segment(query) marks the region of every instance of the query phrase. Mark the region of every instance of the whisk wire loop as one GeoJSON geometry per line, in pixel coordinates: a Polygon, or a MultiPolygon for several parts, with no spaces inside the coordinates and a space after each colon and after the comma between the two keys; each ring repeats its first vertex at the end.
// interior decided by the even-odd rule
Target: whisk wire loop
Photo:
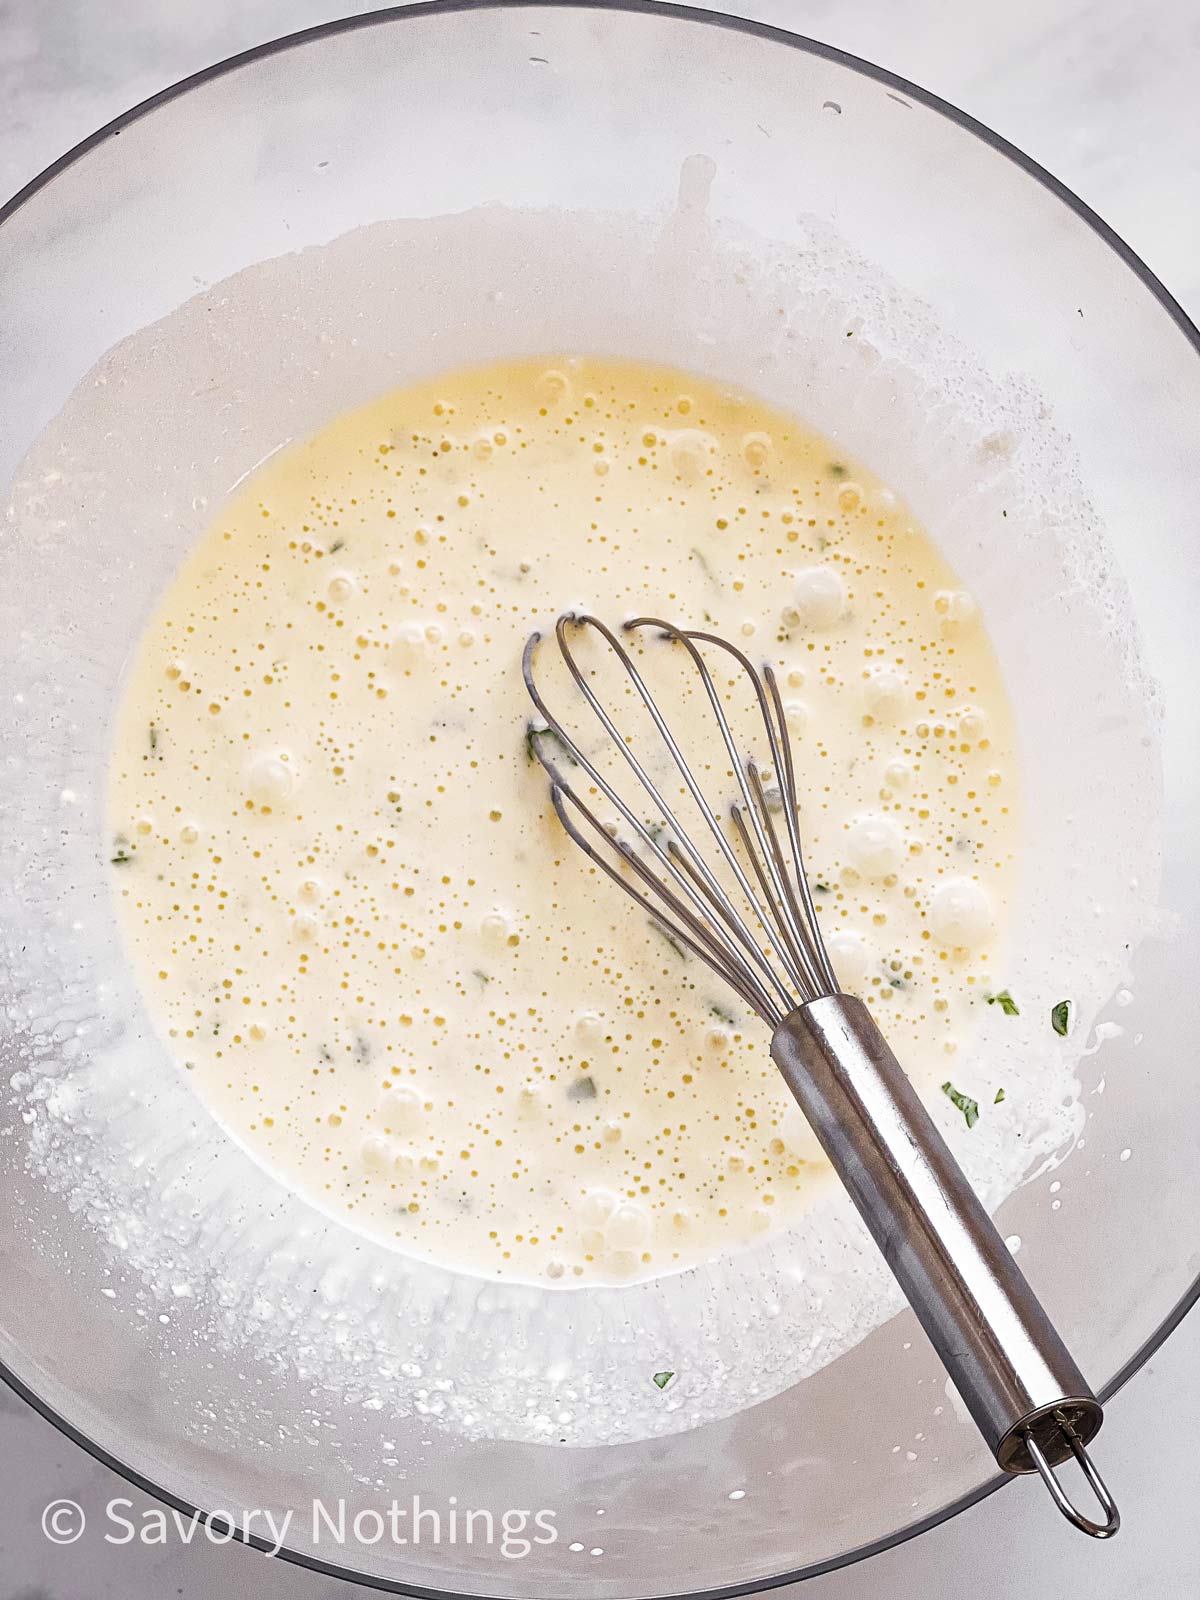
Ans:
{"type": "Polygon", "coordinates": [[[626,633],[647,627],[684,649],[696,671],[718,725],[740,794],[728,812],[749,873],[694,773],[646,681],[617,635],[597,617],[568,613],[558,618],[554,638],[573,682],[669,830],[664,846],[548,707],[535,681],[532,660],[541,635],[532,635],[524,649],[523,672],[529,695],[546,726],[530,725],[530,746],[549,776],[554,809],[569,836],[595,864],[645,908],[658,928],[706,963],[771,1027],[801,1003],[839,990],[822,942],[800,850],[794,775],[778,687],[768,666],[761,676],[744,653],[713,634],[679,628],[657,617],[637,617],[624,624],[626,633]],[[754,933],[657,784],[640,762],[578,662],[568,633],[573,629],[590,629],[603,640],[646,710],[672,762],[766,940],[754,933]],[[731,655],[747,678],[765,728],[772,770],[776,773],[792,861],[788,864],[759,767],[739,753],[722,698],[699,645],[715,646],[731,655]],[[641,846],[641,852],[597,817],[547,748],[551,737],[617,811],[641,846]]]}
{"type": "MultiPolygon", "coordinates": [[[[714,908],[767,980],[786,1011],[792,1003],[791,995],[775,974],[757,938],[746,925],[707,864],[703,854],[684,829],[585,680],[567,640],[568,619],[560,618],[556,626],[556,637],[571,674],[642,785],[686,849],[710,893],[714,908]]],[[[761,925],[769,931],[769,923],[747,877],[657,703],[627,651],[606,624],[593,617],[584,615],[571,619],[576,626],[593,628],[602,636],[632,682],[687,789],[761,925]]],[[[629,633],[644,625],[663,629],[686,646],[699,671],[734,765],[740,772],[740,763],[719,698],[702,657],[682,632],[656,619],[634,619],[624,625],[629,633]]]]}
{"type": "MultiPolygon", "coordinates": [[[[774,1026],[778,1017],[772,999],[754,976],[738,966],[725,945],[712,935],[708,923],[689,908],[625,841],[612,837],[584,801],[567,785],[551,782],[551,800],[562,827],[577,846],[619,886],[640,903],[665,935],[702,959],[728,983],[763,1020],[774,1026]],[[568,803],[584,816],[599,835],[606,838],[625,864],[665,902],[682,926],[673,923],[648,896],[642,895],[577,827],[565,810],[568,803]]],[[[679,856],[676,864],[687,870],[686,858],[679,856]]],[[[697,878],[701,893],[708,893],[697,878]]]]}
{"type": "MultiPolygon", "coordinates": [[[[571,784],[544,748],[542,735],[550,732],[574,762],[587,774],[706,920],[715,906],[722,925],[719,929],[705,921],[709,940],[720,949],[725,965],[743,963],[747,956],[789,1008],[787,991],[780,985],[767,960],[673,812],[627,747],[591,688],[582,679],[560,629],[558,636],[563,654],[584,695],[619,748],[668,827],[686,843],[704,891],[701,895],[694,873],[685,876],[612,784],[607,780],[545,704],[532,677],[532,653],[541,636],[535,635],[527,642],[522,662],[526,685],[534,703],[548,725],[545,729],[530,728],[531,745],[556,789],[570,798],[603,839],[618,850],[618,844],[609,830],[580,801],[571,784]],[[740,959],[729,935],[743,948],[740,959]]],[[[616,648],[619,660],[629,658],[603,624],[593,623],[616,648]]],[[[680,936],[660,911],[655,922],[680,936]]],[[[781,1015],[778,1002],[767,1000],[770,1016],[781,1015]]],[[[634,892],[626,879],[616,879],[627,892],[634,892]]],[[[628,859],[629,846],[622,854],[628,859]]]]}
{"type": "MultiPolygon", "coordinates": [[[[802,949],[779,910],[781,902],[786,904],[786,894],[765,834],[762,818],[768,815],[764,794],[752,797],[747,764],[742,759],[730,729],[726,713],[710,671],[695,642],[698,638],[728,650],[749,673],[774,753],[774,736],[761,687],[747,658],[714,635],[691,633],[657,618],[641,617],[628,622],[627,628],[651,627],[684,646],[695,664],[716,719],[747,811],[750,815],[758,848],[757,855],[739,826],[744,848],[766,900],[763,905],[744,878],[716,817],[709,812],[709,822],[727,858],[734,862],[740,884],[764,932],[769,936],[795,990],[803,992],[810,982],[802,949]],[[765,860],[770,884],[761,870],[765,860]]],[[[736,824],[740,817],[736,803],[730,810],[736,824]]]]}

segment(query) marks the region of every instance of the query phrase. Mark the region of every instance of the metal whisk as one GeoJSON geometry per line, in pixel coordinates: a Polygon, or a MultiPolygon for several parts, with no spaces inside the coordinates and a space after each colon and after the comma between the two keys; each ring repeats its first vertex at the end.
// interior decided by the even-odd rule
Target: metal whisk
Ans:
{"type": "Polygon", "coordinates": [[[655,617],[625,622],[624,634],[649,629],[685,652],[711,707],[739,791],[722,826],[641,673],[617,634],[593,615],[560,616],[554,634],[574,684],[659,815],[647,824],[546,705],[533,676],[539,633],[528,639],[523,658],[524,681],[542,721],[529,724],[529,743],[550,778],[553,807],[570,838],[677,943],[703,961],[772,1029],[770,1053],[885,1257],[1000,1467],[1008,1473],[1038,1472],[1063,1516],[1092,1537],[1109,1538],[1119,1529],[1119,1511],[1085,1448],[1103,1422],[1102,1409],[862,1002],[841,991],[823,940],[804,865],[793,757],[778,685],[770,665],[758,670],[741,650],[713,633],[681,628],[655,617]],[[571,646],[572,636],[589,630],[607,647],[660,737],[673,770],[710,836],[731,894],[597,695],[571,646]],[[745,677],[765,730],[769,769],[741,755],[705,652],[718,652],[745,677]],[[1072,1456],[1080,1464],[1105,1520],[1091,1520],[1071,1502],[1054,1469],[1072,1456]],[[600,819],[581,786],[613,806],[631,837],[600,819]]]}

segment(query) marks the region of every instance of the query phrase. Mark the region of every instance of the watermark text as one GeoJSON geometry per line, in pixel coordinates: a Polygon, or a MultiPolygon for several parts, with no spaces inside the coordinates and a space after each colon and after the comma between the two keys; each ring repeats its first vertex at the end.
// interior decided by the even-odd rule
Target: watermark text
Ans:
{"type": "Polygon", "coordinates": [[[115,1496],[90,1518],[78,1503],[61,1497],[48,1503],[41,1515],[41,1529],[48,1542],[61,1545],[74,1544],[87,1532],[109,1545],[229,1544],[236,1540],[253,1546],[269,1557],[278,1556],[292,1538],[298,1546],[330,1550],[358,1547],[426,1547],[446,1544],[491,1547],[508,1560],[521,1560],[558,1540],[556,1512],[548,1509],[465,1507],[452,1495],[440,1503],[424,1502],[418,1492],[409,1497],[366,1506],[340,1499],[315,1499],[303,1508],[261,1508],[217,1509],[207,1515],[158,1506],[139,1506],[127,1496],[115,1496]]]}

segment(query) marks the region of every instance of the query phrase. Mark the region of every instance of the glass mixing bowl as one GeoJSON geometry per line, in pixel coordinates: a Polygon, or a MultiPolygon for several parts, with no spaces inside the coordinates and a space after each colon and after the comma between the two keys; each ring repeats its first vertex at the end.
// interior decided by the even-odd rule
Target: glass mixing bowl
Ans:
{"type": "MultiPolygon", "coordinates": [[[[582,1449],[457,1439],[423,1417],[394,1418],[356,1393],[318,1393],[297,1365],[211,1344],[192,1293],[159,1301],[136,1271],[163,1194],[187,1178],[161,1153],[147,1160],[130,1144],[122,1215],[62,1177],[77,1149],[56,1083],[123,1038],[142,1053],[146,1090],[113,1108],[113,1127],[182,1092],[152,1035],[114,1023],[125,977],[96,970],[115,940],[101,860],[107,722],[123,664],[150,603],[213,505],[262,452],[260,395],[229,374],[246,355],[221,325],[223,279],[369,224],[497,207],[658,218],[674,215],[769,242],[802,270],[817,230],[833,230],[847,251],[991,375],[1011,374],[1073,450],[1090,520],[1103,526],[1162,705],[1161,920],[1133,952],[1121,1029],[1081,1066],[1086,1130],[1057,1178],[1037,1175],[1001,1207],[1001,1231],[1021,1236],[1022,1264],[1097,1390],[1112,1395],[1196,1298],[1200,1253],[1200,1091],[1192,1064],[1200,964],[1200,703],[1194,691],[1200,383],[1197,332],[1152,275],[1096,217],[1035,164],[948,105],[879,69],[775,29],[669,6],[431,5],[345,20],[247,53],[155,97],[66,155],[0,212],[0,481],[26,523],[46,501],[36,540],[5,536],[3,558],[3,1061],[15,1089],[3,1112],[0,1349],[9,1383],[86,1448],[171,1504],[208,1513],[346,1499],[351,1511],[417,1488],[426,1503],[555,1508],[560,1538],[522,1559],[479,1544],[390,1545],[369,1520],[336,1545],[296,1516],[285,1541],[293,1559],[406,1592],[607,1597],[746,1590],[851,1562],[951,1515],[998,1485],[993,1463],[947,1397],[944,1377],[907,1311],[812,1377],[722,1421],[648,1441],[582,1449]],[[104,356],[213,285],[178,383],[166,389],[174,427],[170,471],[151,415],[111,440],[124,477],[71,480],[72,438],[60,436],[30,481],[29,450],[104,356]],[[219,450],[191,415],[217,394],[228,424],[219,450]]],[[[288,367],[289,318],[266,296],[239,336],[252,343],[277,442],[321,422],[328,402],[315,365],[288,367]]],[[[484,298],[420,300],[447,364],[503,344],[504,307],[520,293],[521,261],[505,244],[484,298]]],[[[388,385],[344,303],[337,340],[348,404],[388,385]]],[[[682,268],[677,316],[688,364],[703,372],[720,366],[682,268]]],[[[149,335],[120,370],[127,385],[174,364],[149,335]]],[[[853,401],[812,395],[822,427],[854,434],[853,401]]],[[[169,1246],[184,1264],[204,1219],[176,1217],[169,1246]]],[[[919,509],[929,462],[890,474],[919,509]]],[[[547,294],[547,342],[570,343],[571,325],[547,294]]],[[[1088,730],[1063,726],[1060,747],[1070,756],[1088,730]]],[[[1114,848],[1100,836],[1083,842],[1098,863],[1114,848]]],[[[230,1192],[253,1179],[232,1161],[230,1192]]],[[[596,349],[604,319],[577,340],[596,349]]]]}

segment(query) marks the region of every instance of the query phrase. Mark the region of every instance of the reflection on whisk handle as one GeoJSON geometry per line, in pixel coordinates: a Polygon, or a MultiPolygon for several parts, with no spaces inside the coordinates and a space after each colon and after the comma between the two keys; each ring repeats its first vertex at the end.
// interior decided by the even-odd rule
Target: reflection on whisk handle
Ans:
{"type": "Polygon", "coordinates": [[[1102,1409],[861,1000],[839,993],[802,1005],[785,1018],[772,1035],[771,1054],[902,1288],[999,1465],[1008,1472],[1040,1472],[1064,1515],[1092,1536],[1109,1537],[1119,1525],[1119,1514],[1084,1449],[1102,1423],[1102,1409]],[[1107,1519],[1095,1523],[1077,1511],[1064,1494],[1052,1469],[1072,1456],[1080,1461],[1107,1519]]]}

